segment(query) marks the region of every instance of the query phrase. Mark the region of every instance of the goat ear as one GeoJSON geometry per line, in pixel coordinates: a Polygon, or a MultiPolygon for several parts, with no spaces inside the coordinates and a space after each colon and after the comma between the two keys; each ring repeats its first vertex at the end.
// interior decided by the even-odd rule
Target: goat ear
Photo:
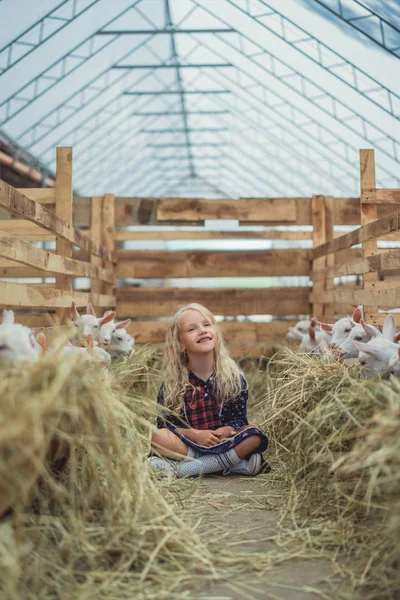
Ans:
{"type": "Polygon", "coordinates": [[[92,303],[89,303],[87,306],[87,311],[86,311],[88,315],[92,315],[92,316],[96,317],[96,314],[94,309],[92,303]]]}
{"type": "Polygon", "coordinates": [[[353,341],[354,344],[359,351],[370,355],[374,357],[378,356],[379,352],[368,343],[362,342],[353,341]]]}
{"type": "Polygon", "coordinates": [[[318,323],[318,320],[316,316],[313,316],[311,319],[310,324],[311,322],[311,327],[316,327],[318,323]]]}
{"type": "Polygon", "coordinates": [[[103,318],[107,316],[113,311],[110,310],[108,310],[104,312],[103,317],[103,318]]]}
{"type": "Polygon", "coordinates": [[[381,334],[377,328],[372,325],[365,323],[363,319],[361,317],[361,324],[368,336],[372,338],[381,336],[381,334]]]}
{"type": "Polygon", "coordinates": [[[78,312],[74,301],[72,301],[71,305],[70,314],[73,321],[74,321],[78,320],[80,316],[78,312]]]}
{"type": "Polygon", "coordinates": [[[347,317],[352,328],[354,328],[356,326],[357,322],[352,319],[351,317],[347,316],[347,317]]]}
{"type": "Polygon", "coordinates": [[[360,323],[362,316],[362,315],[361,311],[359,307],[358,307],[354,310],[352,318],[355,323],[360,323]]]}
{"type": "Polygon", "coordinates": [[[125,320],[120,322],[116,325],[116,329],[118,329],[122,328],[127,329],[127,328],[131,322],[131,319],[127,319],[125,320]]]}
{"type": "Polygon", "coordinates": [[[310,339],[315,340],[315,331],[313,327],[309,327],[308,334],[309,332],[310,339]]]}
{"type": "Polygon", "coordinates": [[[394,343],[398,343],[400,339],[400,333],[398,333],[395,335],[394,342],[394,343]]]}
{"type": "Polygon", "coordinates": [[[116,317],[116,312],[114,311],[110,311],[108,315],[104,316],[103,317],[99,319],[99,322],[100,326],[110,322],[111,321],[116,317]]]}
{"type": "Polygon", "coordinates": [[[86,349],[92,349],[93,347],[93,338],[92,334],[89,334],[85,339],[85,343],[86,349]]]}
{"type": "Polygon", "coordinates": [[[103,342],[97,342],[97,347],[101,348],[103,346],[103,342]]]}
{"type": "Polygon", "coordinates": [[[395,320],[392,314],[389,314],[386,318],[384,322],[382,334],[384,338],[393,341],[396,334],[396,325],[395,320]]]}
{"type": "Polygon", "coordinates": [[[319,327],[323,330],[328,332],[332,332],[333,324],[329,324],[320,322],[318,322],[319,327]]]}
{"type": "Polygon", "coordinates": [[[8,310],[4,309],[3,312],[2,324],[5,324],[10,325],[14,323],[15,317],[14,313],[12,310],[8,310]]]}
{"type": "Polygon", "coordinates": [[[47,342],[45,334],[43,332],[39,332],[36,336],[36,340],[39,345],[44,349],[42,350],[46,350],[47,344],[47,342]]]}

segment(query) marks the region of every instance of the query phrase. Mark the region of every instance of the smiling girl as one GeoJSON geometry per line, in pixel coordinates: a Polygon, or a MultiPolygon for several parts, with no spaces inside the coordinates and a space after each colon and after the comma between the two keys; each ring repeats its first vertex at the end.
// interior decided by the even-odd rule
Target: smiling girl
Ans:
{"type": "Polygon", "coordinates": [[[267,437],[258,428],[248,425],[246,407],[248,392],[246,380],[229,354],[220,329],[211,312],[202,305],[193,303],[183,307],[176,313],[167,331],[167,346],[163,364],[164,381],[158,395],[158,403],[163,407],[157,421],[158,431],[152,436],[152,446],[161,457],[151,456],[148,460],[153,469],[180,477],[220,472],[227,474],[236,473],[246,475],[257,475],[262,467],[261,453],[267,449],[268,443],[267,437]]]}

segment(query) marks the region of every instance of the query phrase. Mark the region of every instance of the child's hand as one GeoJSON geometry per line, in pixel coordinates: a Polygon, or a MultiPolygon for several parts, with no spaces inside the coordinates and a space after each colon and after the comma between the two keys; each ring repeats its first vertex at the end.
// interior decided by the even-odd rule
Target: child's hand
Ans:
{"type": "Polygon", "coordinates": [[[229,426],[225,426],[219,428],[214,431],[215,435],[221,439],[227,438],[231,437],[236,434],[236,430],[233,427],[229,426]]]}
{"type": "Polygon", "coordinates": [[[220,439],[213,430],[191,430],[191,439],[195,442],[201,445],[206,446],[213,446],[220,443],[220,439]]]}

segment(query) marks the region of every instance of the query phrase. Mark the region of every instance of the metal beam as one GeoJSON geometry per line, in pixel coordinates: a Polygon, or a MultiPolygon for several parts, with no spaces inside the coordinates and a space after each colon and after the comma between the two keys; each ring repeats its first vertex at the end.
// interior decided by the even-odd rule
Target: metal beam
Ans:
{"type": "MultiPolygon", "coordinates": [[[[232,112],[228,110],[198,110],[196,111],[187,111],[186,115],[214,115],[229,114],[232,112]]],[[[132,116],[157,116],[174,115],[178,115],[182,114],[181,111],[167,111],[161,112],[139,112],[131,113],[132,116]]]]}
{"type": "MultiPolygon", "coordinates": [[[[131,70],[138,69],[176,69],[176,65],[170,64],[145,64],[139,65],[117,65],[111,68],[116,69],[127,69],[131,70]]],[[[179,64],[179,69],[186,68],[214,68],[233,67],[232,63],[197,63],[195,64],[179,64]]]]}
{"type": "MultiPolygon", "coordinates": [[[[148,144],[147,147],[156,148],[180,147],[184,147],[187,145],[178,143],[176,144],[148,144]]],[[[225,146],[228,144],[226,143],[210,143],[204,142],[206,143],[191,144],[191,146],[196,147],[210,147],[225,146]]]]}
{"type": "Polygon", "coordinates": [[[127,95],[137,96],[146,95],[173,95],[182,94],[186,95],[191,94],[196,94],[200,95],[207,94],[228,94],[232,93],[228,90],[185,90],[181,91],[142,91],[134,92],[126,91],[122,94],[127,95]]]}
{"type": "MultiPolygon", "coordinates": [[[[140,129],[139,132],[142,133],[156,134],[173,133],[181,133],[187,131],[184,129],[173,128],[171,129],[140,129]]],[[[196,132],[215,132],[228,131],[228,127],[216,128],[191,128],[189,133],[196,132]]]]}
{"type": "Polygon", "coordinates": [[[233,33],[236,31],[232,28],[203,29],[178,29],[174,27],[167,27],[159,29],[137,30],[125,30],[121,29],[107,30],[101,30],[96,33],[96,35],[127,35],[170,34],[208,34],[213,33],[217,34],[222,33],[233,33]]]}

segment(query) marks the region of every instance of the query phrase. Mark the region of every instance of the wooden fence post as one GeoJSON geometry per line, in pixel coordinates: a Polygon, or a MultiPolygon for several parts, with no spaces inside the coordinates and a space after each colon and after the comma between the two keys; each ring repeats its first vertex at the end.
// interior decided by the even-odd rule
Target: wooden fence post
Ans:
{"type": "MultiPolygon", "coordinates": [[[[67,224],[72,224],[73,220],[73,197],[72,174],[72,147],[57,147],[56,152],[56,160],[57,164],[56,171],[56,186],[55,193],[56,203],[55,208],[56,216],[61,217],[67,224]]],[[[67,258],[72,258],[72,245],[70,242],[57,237],[56,242],[56,253],[67,258]]],[[[56,288],[66,291],[72,292],[72,276],[66,275],[56,274],[56,288]]],[[[69,317],[69,309],[59,308],[56,311],[56,321],[61,325],[64,320],[69,317]]]]}
{"type": "MultiPolygon", "coordinates": [[[[102,209],[102,221],[103,225],[102,238],[102,243],[106,248],[112,252],[114,251],[115,233],[115,197],[111,194],[106,194],[103,199],[102,209]]],[[[104,283],[104,288],[103,293],[112,296],[114,290],[115,282],[112,284],[104,283]]],[[[114,270],[114,263],[109,261],[105,261],[104,267],[108,269],[114,270]]]]}
{"type": "MultiPolygon", "coordinates": [[[[376,220],[378,217],[377,208],[377,204],[363,203],[364,196],[370,192],[366,191],[376,187],[374,150],[368,150],[362,149],[360,152],[360,202],[361,226],[376,220]]],[[[363,274],[363,290],[375,289],[378,278],[378,272],[363,274]]],[[[363,258],[377,254],[377,240],[371,240],[366,242],[362,243],[362,250],[363,258]]],[[[377,325],[378,306],[364,306],[364,317],[366,321],[377,325]]]]}
{"type": "MultiPolygon", "coordinates": [[[[91,223],[90,234],[91,240],[99,244],[103,243],[102,242],[103,218],[103,197],[101,196],[91,197],[91,223]]],[[[91,293],[102,294],[103,292],[103,284],[100,280],[92,278],[90,287],[91,293]]],[[[95,266],[103,266],[102,258],[91,254],[90,259],[91,264],[95,266]]],[[[100,307],[94,306],[96,312],[100,310],[100,307]]]]}
{"type": "MultiPolygon", "coordinates": [[[[333,198],[322,196],[313,196],[312,201],[313,246],[314,248],[333,239],[333,198]]],[[[317,316],[322,322],[326,316],[330,317],[335,313],[333,306],[318,302],[312,304],[312,314],[317,316]]],[[[320,280],[313,282],[313,294],[320,292],[322,294],[331,290],[333,294],[333,280],[330,278],[325,278],[320,280]]],[[[312,271],[322,270],[334,264],[334,255],[320,257],[312,261],[312,271]]]]}

